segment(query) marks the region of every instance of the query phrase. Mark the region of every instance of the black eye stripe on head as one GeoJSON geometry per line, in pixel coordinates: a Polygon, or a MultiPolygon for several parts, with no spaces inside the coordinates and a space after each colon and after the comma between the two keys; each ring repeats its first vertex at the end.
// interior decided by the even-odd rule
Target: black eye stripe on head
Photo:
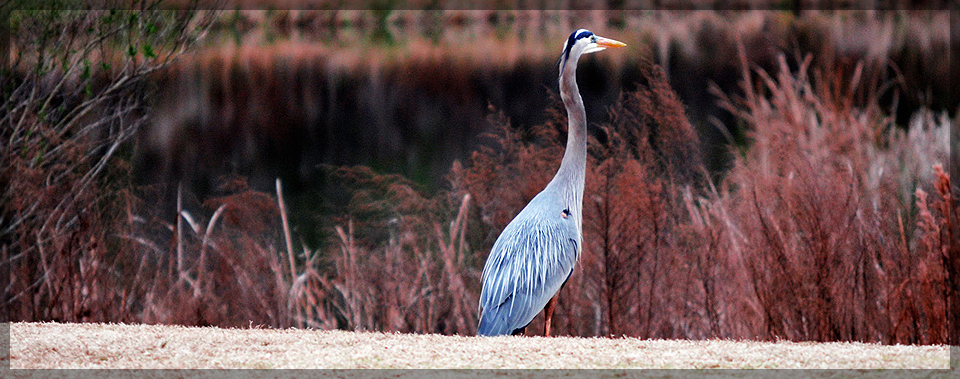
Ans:
{"type": "Polygon", "coordinates": [[[569,36],[568,40],[564,49],[563,55],[564,59],[568,59],[572,47],[576,40],[576,31],[569,36]]]}
{"type": "Polygon", "coordinates": [[[561,58],[558,62],[558,64],[569,58],[572,46],[581,38],[591,37],[595,34],[587,30],[583,29],[579,29],[571,34],[568,39],[564,48],[561,58]]]}

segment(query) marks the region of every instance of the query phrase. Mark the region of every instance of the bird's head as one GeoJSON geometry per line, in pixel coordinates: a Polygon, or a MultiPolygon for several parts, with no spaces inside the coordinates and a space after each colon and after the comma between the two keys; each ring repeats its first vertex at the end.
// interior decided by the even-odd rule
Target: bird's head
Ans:
{"type": "Polygon", "coordinates": [[[566,62],[571,60],[576,61],[580,55],[591,53],[603,50],[607,48],[616,48],[626,46],[623,42],[599,36],[585,29],[579,29],[571,34],[565,43],[562,54],[559,61],[561,76],[566,62]]]}

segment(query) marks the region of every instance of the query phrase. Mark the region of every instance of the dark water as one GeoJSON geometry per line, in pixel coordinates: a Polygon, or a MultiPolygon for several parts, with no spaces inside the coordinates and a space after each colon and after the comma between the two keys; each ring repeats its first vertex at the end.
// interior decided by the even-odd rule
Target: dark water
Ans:
{"type": "MultiPolygon", "coordinates": [[[[158,91],[151,125],[139,133],[135,172],[139,183],[163,186],[158,212],[172,215],[176,182],[182,182],[193,207],[214,194],[224,175],[246,176],[253,188],[272,193],[275,178],[283,179],[295,223],[305,230],[317,228],[325,214],[346,200],[348,195],[325,175],[322,165],[367,165],[382,173],[398,173],[420,184],[427,193],[443,188],[452,161],[466,161],[490,126],[487,117],[502,111],[516,128],[527,128],[544,122],[551,114],[548,109],[558,109],[556,56],[520,59],[506,65],[442,55],[419,59],[356,59],[345,65],[335,48],[304,54],[302,45],[294,44],[286,48],[248,48],[246,52],[207,54],[207,58],[185,59],[178,67],[157,76],[158,91]]],[[[669,73],[670,82],[687,109],[688,118],[700,134],[703,161],[714,174],[723,174],[732,145],[746,146],[746,135],[730,112],[720,109],[708,88],[713,84],[726,94],[738,95],[742,69],[734,37],[715,28],[703,27],[688,43],[699,53],[691,57],[680,42],[672,42],[664,48],[640,47],[635,50],[607,51],[582,57],[577,77],[591,125],[608,122],[608,109],[625,93],[642,85],[639,67],[645,60],[659,64],[669,73]]],[[[896,82],[893,89],[882,94],[880,104],[896,111],[897,122],[904,126],[918,107],[956,111],[958,98],[944,77],[957,76],[930,62],[940,47],[912,50],[909,43],[902,49],[891,49],[884,60],[867,64],[865,72],[879,82],[896,82]]],[[[802,27],[773,27],[740,37],[752,69],[763,69],[775,76],[777,56],[783,53],[795,68],[797,58],[811,53],[815,66],[834,72],[840,80],[848,80],[865,51],[838,48],[827,31],[802,27]]],[[[369,47],[389,51],[411,48],[380,38],[369,47]]]]}

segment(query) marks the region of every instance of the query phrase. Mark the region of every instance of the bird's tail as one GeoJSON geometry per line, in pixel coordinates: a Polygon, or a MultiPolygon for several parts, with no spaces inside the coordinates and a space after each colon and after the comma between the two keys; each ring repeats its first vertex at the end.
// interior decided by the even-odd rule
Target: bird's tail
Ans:
{"type": "Polygon", "coordinates": [[[486,312],[481,315],[479,324],[478,326],[477,335],[482,336],[489,336],[510,335],[517,334],[517,331],[523,330],[523,328],[512,328],[509,324],[502,316],[494,312],[486,312]]]}

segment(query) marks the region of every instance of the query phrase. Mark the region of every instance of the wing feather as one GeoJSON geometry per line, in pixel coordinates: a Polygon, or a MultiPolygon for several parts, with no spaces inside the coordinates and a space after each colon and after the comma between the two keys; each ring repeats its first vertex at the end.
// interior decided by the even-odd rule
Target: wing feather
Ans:
{"type": "Polygon", "coordinates": [[[559,216],[559,212],[555,215],[528,212],[526,207],[503,231],[492,248],[482,274],[483,282],[480,300],[480,321],[478,335],[497,335],[508,334],[529,324],[570,275],[576,261],[580,244],[579,234],[574,223],[559,216]]]}

